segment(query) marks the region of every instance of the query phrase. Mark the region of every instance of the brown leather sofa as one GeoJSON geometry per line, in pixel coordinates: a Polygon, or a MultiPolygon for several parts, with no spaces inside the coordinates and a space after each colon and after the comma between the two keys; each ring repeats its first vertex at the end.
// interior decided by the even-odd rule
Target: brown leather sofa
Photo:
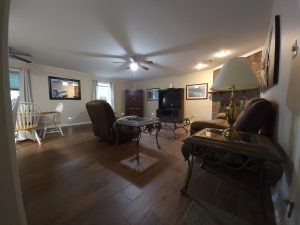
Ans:
{"type": "MultiPolygon", "coordinates": [[[[235,129],[239,131],[249,132],[254,133],[259,133],[268,137],[273,138],[274,128],[274,120],[276,111],[274,105],[269,101],[265,99],[261,98],[256,98],[249,101],[249,103],[245,106],[244,110],[239,115],[234,125],[235,129]]],[[[214,128],[225,129],[228,124],[226,120],[226,116],[224,113],[220,113],[217,117],[217,119],[211,120],[196,121],[191,124],[191,128],[190,133],[193,134],[205,128],[214,128]]]]}
{"type": "MultiPolygon", "coordinates": [[[[85,104],[90,118],[92,122],[93,130],[95,136],[101,138],[101,139],[111,143],[114,143],[116,138],[116,129],[114,125],[114,123],[117,119],[113,110],[111,106],[106,101],[102,100],[93,100],[85,104]]],[[[122,128],[118,131],[120,132],[119,138],[119,142],[123,142],[131,140],[137,136],[137,131],[128,127],[120,127],[122,128]]]]}

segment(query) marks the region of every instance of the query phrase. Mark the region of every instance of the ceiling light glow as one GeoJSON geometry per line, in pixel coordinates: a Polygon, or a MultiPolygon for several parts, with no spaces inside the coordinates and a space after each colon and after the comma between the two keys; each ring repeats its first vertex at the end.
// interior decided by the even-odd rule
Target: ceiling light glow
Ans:
{"type": "Polygon", "coordinates": [[[130,65],[130,69],[134,71],[136,71],[138,68],[138,64],[136,63],[131,63],[130,65]]]}
{"type": "Polygon", "coordinates": [[[203,69],[204,68],[208,67],[208,64],[200,63],[196,65],[195,68],[199,70],[203,69]]]}
{"type": "Polygon", "coordinates": [[[222,50],[214,54],[215,57],[220,58],[227,56],[231,53],[229,50],[222,50]]]}

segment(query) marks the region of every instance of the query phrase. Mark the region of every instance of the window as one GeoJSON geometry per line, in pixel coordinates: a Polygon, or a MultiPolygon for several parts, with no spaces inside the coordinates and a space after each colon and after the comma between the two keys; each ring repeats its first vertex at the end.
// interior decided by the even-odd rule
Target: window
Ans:
{"type": "Polygon", "coordinates": [[[96,99],[108,101],[107,102],[114,108],[112,100],[112,84],[108,82],[98,82],[97,85],[97,94],[96,99]]]}
{"type": "Polygon", "coordinates": [[[20,79],[20,75],[19,71],[15,70],[10,70],[12,71],[9,71],[10,90],[10,92],[11,100],[17,98],[19,95],[19,87],[20,79]]]}

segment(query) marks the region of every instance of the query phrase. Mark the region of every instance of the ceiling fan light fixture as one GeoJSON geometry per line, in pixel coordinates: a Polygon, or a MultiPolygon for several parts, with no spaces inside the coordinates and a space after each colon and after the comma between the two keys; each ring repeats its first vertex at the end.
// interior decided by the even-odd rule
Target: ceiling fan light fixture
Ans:
{"type": "Polygon", "coordinates": [[[130,68],[132,71],[136,71],[138,68],[138,64],[134,62],[130,63],[130,68]]]}

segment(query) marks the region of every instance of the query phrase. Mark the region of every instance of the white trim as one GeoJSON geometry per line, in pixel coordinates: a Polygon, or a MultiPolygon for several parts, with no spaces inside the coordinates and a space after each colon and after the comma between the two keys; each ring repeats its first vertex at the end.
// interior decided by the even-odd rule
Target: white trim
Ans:
{"type": "Polygon", "coordinates": [[[89,122],[81,122],[77,123],[65,124],[61,124],[61,127],[65,127],[74,126],[82,125],[91,124],[90,120],[89,122]]]}
{"type": "Polygon", "coordinates": [[[9,68],[9,71],[15,72],[19,72],[23,69],[19,68],[9,68]]]}

